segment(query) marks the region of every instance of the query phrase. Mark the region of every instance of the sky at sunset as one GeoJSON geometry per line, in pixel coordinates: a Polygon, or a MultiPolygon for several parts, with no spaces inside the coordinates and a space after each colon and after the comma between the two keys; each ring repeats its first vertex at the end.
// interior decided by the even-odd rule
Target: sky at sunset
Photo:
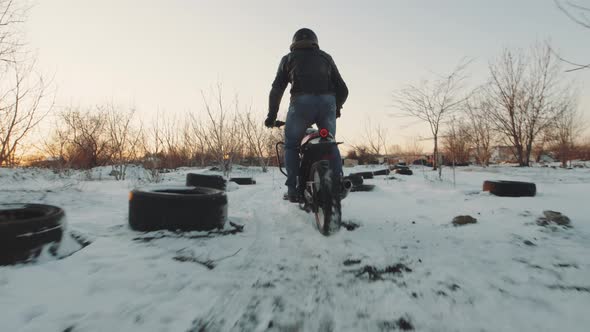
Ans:
{"type": "MultiPolygon", "coordinates": [[[[251,104],[262,115],[266,114],[269,89],[281,57],[287,53],[292,35],[299,28],[308,27],[317,32],[321,48],[333,56],[350,90],[350,95],[338,124],[338,137],[352,143],[357,142],[363,126],[369,119],[388,128],[390,144],[403,144],[411,136],[429,137],[427,128],[413,120],[388,116],[397,111],[392,107],[391,93],[403,85],[449,71],[464,57],[472,58],[470,84],[481,84],[486,78],[488,62],[498,56],[503,48],[525,48],[538,41],[550,40],[563,56],[577,62],[590,62],[590,31],[575,24],[559,11],[552,0],[490,1],[457,0],[445,1],[316,1],[300,0],[296,1],[152,0],[52,0],[37,2],[30,13],[26,28],[28,43],[38,54],[38,70],[53,77],[57,88],[56,102],[58,109],[69,105],[88,106],[112,100],[121,105],[135,105],[142,118],[150,119],[157,111],[180,114],[202,110],[201,90],[207,91],[218,82],[222,82],[228,98],[237,93],[242,104],[251,104]]],[[[590,116],[590,70],[568,74],[581,91],[579,104],[587,120],[590,116]]],[[[279,118],[284,117],[288,103],[288,90],[283,99],[279,118]]]]}

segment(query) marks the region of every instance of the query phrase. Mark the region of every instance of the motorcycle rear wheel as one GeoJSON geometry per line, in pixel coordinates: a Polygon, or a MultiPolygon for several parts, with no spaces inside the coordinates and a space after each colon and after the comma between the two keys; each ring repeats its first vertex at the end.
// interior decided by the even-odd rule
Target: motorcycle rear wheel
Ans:
{"type": "Polygon", "coordinates": [[[312,182],[313,197],[314,205],[312,209],[315,215],[316,225],[322,235],[327,236],[330,234],[331,230],[340,226],[341,218],[341,212],[340,199],[336,189],[339,185],[333,175],[328,161],[323,160],[314,163],[311,167],[309,181],[312,182]]]}

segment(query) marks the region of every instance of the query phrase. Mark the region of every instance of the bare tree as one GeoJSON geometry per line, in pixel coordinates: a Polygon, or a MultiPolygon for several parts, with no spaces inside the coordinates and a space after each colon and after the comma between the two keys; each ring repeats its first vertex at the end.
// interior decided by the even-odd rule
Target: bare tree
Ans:
{"type": "Polygon", "coordinates": [[[369,164],[376,162],[377,156],[369,151],[368,147],[364,145],[356,145],[351,147],[353,148],[347,152],[346,159],[352,159],[357,160],[360,165],[369,164]]]}
{"type": "Polygon", "coordinates": [[[554,125],[550,125],[552,126],[547,127],[542,131],[537,136],[533,145],[531,155],[533,159],[537,162],[542,162],[543,156],[549,152],[547,148],[550,148],[550,144],[555,140],[555,130],[554,125]]]}
{"type": "Polygon", "coordinates": [[[277,158],[281,159],[281,156],[277,156],[276,145],[279,142],[285,142],[284,134],[284,130],[269,130],[269,134],[265,143],[266,153],[269,159],[269,164],[277,164],[282,161],[275,159],[277,158]]]}
{"type": "Polygon", "coordinates": [[[209,152],[205,135],[206,135],[206,131],[203,126],[203,121],[195,114],[191,113],[188,117],[186,125],[184,128],[184,132],[185,142],[191,146],[193,150],[192,155],[197,158],[201,167],[205,166],[207,161],[209,158],[209,152]]]}
{"type": "Polygon", "coordinates": [[[412,159],[421,158],[423,155],[424,146],[420,138],[421,137],[413,137],[406,139],[404,150],[405,155],[412,159]]]}
{"type": "Polygon", "coordinates": [[[88,169],[98,166],[103,166],[107,164],[111,161],[112,152],[110,138],[108,132],[108,114],[105,110],[98,108],[83,110],[76,108],[69,108],[61,112],[59,116],[63,127],[59,130],[62,132],[57,136],[64,138],[69,142],[67,156],[68,162],[74,167],[88,169]]]}
{"type": "Polygon", "coordinates": [[[393,144],[388,147],[387,150],[388,155],[397,156],[399,156],[403,154],[403,150],[401,146],[397,144],[393,144]]]}
{"type": "Polygon", "coordinates": [[[564,110],[562,114],[553,122],[551,130],[552,136],[552,140],[554,143],[554,149],[562,164],[562,167],[566,167],[568,162],[574,158],[574,154],[576,147],[576,140],[585,128],[584,127],[581,115],[577,108],[573,98],[563,104],[564,110]]]}
{"type": "Polygon", "coordinates": [[[444,136],[442,137],[444,150],[447,157],[447,162],[451,162],[453,165],[469,163],[470,150],[471,142],[470,143],[469,127],[462,119],[452,118],[449,124],[444,136]]]}
{"type": "Polygon", "coordinates": [[[76,150],[71,140],[72,136],[71,130],[62,118],[64,111],[58,113],[51,125],[51,130],[47,138],[43,138],[40,149],[47,158],[47,166],[51,168],[56,172],[61,174],[69,172],[73,168],[80,168],[80,165],[74,164],[79,161],[75,158],[76,150]]]}
{"type": "Polygon", "coordinates": [[[0,62],[5,63],[15,63],[15,55],[21,50],[24,45],[23,41],[22,34],[19,28],[26,20],[29,7],[26,6],[26,3],[20,2],[13,0],[0,0],[0,62]]]}
{"type": "Polygon", "coordinates": [[[574,152],[574,157],[583,160],[590,160],[590,136],[588,136],[577,146],[574,152]]]}
{"type": "Polygon", "coordinates": [[[352,144],[352,148],[355,153],[354,157],[359,159],[359,163],[371,162],[375,162],[378,158],[387,154],[387,137],[388,133],[386,128],[382,127],[381,123],[375,124],[370,120],[367,120],[364,124],[364,128],[361,137],[362,141],[352,144]]]}
{"type": "Polygon", "coordinates": [[[273,131],[271,131],[264,127],[262,119],[259,117],[255,117],[250,109],[240,116],[241,129],[245,138],[248,148],[250,154],[258,159],[259,164],[262,168],[263,172],[267,172],[269,160],[268,159],[269,153],[268,144],[273,131]]]}
{"type": "MultiPolygon", "coordinates": [[[[557,7],[570,19],[577,24],[585,28],[590,29],[590,5],[585,6],[572,1],[553,0],[557,7]]],[[[590,64],[581,64],[570,61],[560,57],[560,60],[572,66],[572,68],[567,70],[565,72],[570,72],[590,68],[590,64]]]]}
{"type": "Polygon", "coordinates": [[[514,147],[514,152],[520,166],[528,166],[530,162],[531,151],[536,138],[544,130],[563,113],[564,109],[561,104],[566,90],[560,79],[559,63],[548,46],[537,45],[531,48],[530,54],[526,56],[521,52],[513,52],[506,49],[497,61],[489,65],[491,80],[485,89],[486,97],[493,105],[489,110],[490,118],[507,143],[514,147]]]}
{"type": "Polygon", "coordinates": [[[52,108],[52,103],[45,105],[43,103],[47,96],[48,89],[42,77],[35,76],[32,71],[33,69],[32,65],[24,66],[21,62],[10,63],[4,74],[0,79],[3,83],[0,83],[0,166],[10,166],[15,164],[15,158],[20,144],[25,138],[42,120],[52,108]]]}
{"type": "Polygon", "coordinates": [[[189,128],[190,123],[187,121],[182,121],[174,114],[161,115],[163,113],[158,112],[142,136],[143,141],[140,145],[144,151],[143,166],[148,172],[149,180],[157,183],[160,179],[159,173],[165,169],[173,169],[178,167],[191,165],[192,161],[192,153],[194,150],[191,145],[193,136],[192,138],[189,128]]]}
{"type": "Polygon", "coordinates": [[[182,136],[181,145],[182,143],[181,150],[186,154],[188,165],[186,166],[195,166],[199,157],[199,148],[196,143],[198,141],[194,138],[199,137],[193,132],[190,115],[187,115],[184,122],[181,126],[181,138],[182,136]]]}
{"type": "Polygon", "coordinates": [[[202,94],[207,120],[207,125],[201,127],[203,130],[201,134],[205,141],[206,145],[223,172],[225,176],[229,176],[233,163],[241,156],[243,148],[243,133],[238,116],[239,102],[235,99],[232,107],[228,107],[224,98],[222,86],[218,84],[216,89],[213,93],[213,97],[207,98],[203,92],[202,94]],[[233,108],[233,113],[230,111],[233,108]]]}
{"type": "Polygon", "coordinates": [[[27,8],[22,5],[17,5],[15,1],[0,0],[0,166],[10,166],[15,165],[17,161],[16,157],[22,142],[49,112],[53,105],[53,101],[45,102],[48,97],[48,85],[42,76],[36,74],[34,70],[36,59],[23,49],[22,36],[18,26],[25,21],[27,8]]]}
{"type": "Polygon", "coordinates": [[[434,142],[434,148],[433,169],[437,170],[438,150],[438,139],[441,128],[446,118],[459,109],[466,97],[462,96],[463,84],[465,77],[464,72],[469,62],[462,62],[449,74],[431,81],[424,81],[418,85],[407,85],[393,94],[395,104],[403,116],[414,117],[428,123],[434,142]]]}
{"type": "Polygon", "coordinates": [[[363,140],[363,144],[368,148],[368,152],[378,157],[387,154],[387,137],[388,133],[386,128],[382,127],[381,123],[374,124],[371,120],[366,120],[364,127],[364,131],[362,136],[363,140]]]}
{"type": "Polygon", "coordinates": [[[162,145],[162,153],[160,157],[162,162],[162,166],[166,168],[177,168],[181,166],[185,166],[189,164],[191,159],[190,151],[184,141],[185,137],[182,128],[181,122],[177,115],[173,114],[161,118],[159,138],[162,145]]]}
{"type": "Polygon", "coordinates": [[[111,165],[113,170],[112,174],[116,180],[125,180],[127,169],[130,163],[134,161],[139,157],[140,151],[139,147],[142,139],[142,127],[136,127],[134,122],[135,114],[135,108],[125,112],[118,110],[113,103],[105,106],[107,114],[107,129],[111,147],[111,165]]]}
{"type": "Polygon", "coordinates": [[[161,167],[161,160],[163,149],[163,144],[161,130],[161,114],[158,112],[155,117],[150,123],[149,128],[141,134],[140,145],[144,155],[143,160],[143,165],[149,182],[160,182],[162,179],[159,171],[161,167]]]}
{"type": "Polygon", "coordinates": [[[492,150],[492,145],[495,139],[493,124],[490,118],[490,114],[494,105],[490,102],[481,94],[476,94],[465,101],[465,114],[468,128],[467,132],[468,138],[472,145],[475,159],[478,164],[482,166],[488,166],[491,158],[492,150]]]}

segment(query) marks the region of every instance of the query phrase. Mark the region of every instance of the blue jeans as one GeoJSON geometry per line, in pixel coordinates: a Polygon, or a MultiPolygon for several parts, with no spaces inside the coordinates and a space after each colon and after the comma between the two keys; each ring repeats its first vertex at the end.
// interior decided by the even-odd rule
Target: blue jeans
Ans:
{"type": "MultiPolygon", "coordinates": [[[[288,194],[296,194],[297,180],[300,165],[299,150],[300,143],[305,135],[306,129],[315,124],[320,128],[327,128],[333,136],[336,137],[336,100],[334,95],[309,95],[305,94],[294,98],[290,103],[285,126],[285,163],[288,176],[285,184],[288,185],[288,194]]],[[[336,158],[333,164],[336,174],[342,174],[342,162],[338,147],[334,145],[334,154],[336,158]]]]}

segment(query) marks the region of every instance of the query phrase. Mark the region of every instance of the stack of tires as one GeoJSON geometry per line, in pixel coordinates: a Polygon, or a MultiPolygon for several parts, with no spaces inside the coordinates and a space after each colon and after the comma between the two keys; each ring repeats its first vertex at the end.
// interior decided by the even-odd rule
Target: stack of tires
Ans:
{"type": "Polygon", "coordinates": [[[186,185],[189,186],[200,187],[204,187],[216,189],[221,190],[226,190],[226,180],[222,176],[218,175],[211,175],[190,173],[186,177],[186,185]]]}
{"type": "Polygon", "coordinates": [[[65,225],[65,212],[60,208],[55,206],[39,204],[0,204],[0,265],[6,265],[18,263],[25,263],[33,260],[38,257],[43,249],[47,246],[55,248],[60,244],[64,233],[65,225]]]}
{"type": "Polygon", "coordinates": [[[373,173],[371,172],[361,172],[357,173],[352,173],[344,178],[351,180],[352,184],[351,192],[363,192],[372,191],[375,187],[375,185],[369,184],[364,184],[364,179],[372,179],[373,177],[373,173]]]}
{"type": "Polygon", "coordinates": [[[239,185],[253,185],[257,182],[250,177],[233,177],[229,179],[230,182],[234,182],[239,185]]]}
{"type": "Polygon", "coordinates": [[[393,170],[396,174],[405,175],[413,175],[413,171],[407,165],[403,164],[397,164],[393,166],[393,170]]]}
{"type": "MultiPolygon", "coordinates": [[[[129,201],[129,223],[132,230],[143,231],[169,230],[176,231],[205,231],[223,228],[227,220],[227,209],[228,201],[226,193],[227,181],[221,175],[212,175],[189,173],[186,178],[186,187],[161,187],[138,189],[131,191],[129,201]]],[[[256,183],[253,178],[230,178],[230,181],[242,185],[251,185],[256,183]]]]}
{"type": "Polygon", "coordinates": [[[373,179],[374,177],[374,173],[371,171],[365,171],[367,172],[362,172],[352,173],[348,176],[355,176],[360,177],[363,179],[373,179]]]}
{"type": "Polygon", "coordinates": [[[378,170],[373,172],[373,175],[376,176],[385,175],[385,176],[390,174],[390,170],[388,169],[381,169],[383,170],[378,170]]]}
{"type": "Polygon", "coordinates": [[[133,230],[146,232],[159,230],[186,231],[202,231],[223,228],[227,218],[227,197],[225,192],[219,189],[203,187],[168,187],[164,188],[138,189],[132,191],[129,196],[129,224],[133,230]]]}
{"type": "Polygon", "coordinates": [[[483,191],[487,191],[496,196],[509,197],[531,197],[535,196],[537,191],[535,183],[515,181],[492,181],[488,180],[483,182],[483,191]]]}
{"type": "MultiPolygon", "coordinates": [[[[196,186],[212,188],[222,190],[226,190],[227,185],[227,181],[222,176],[218,175],[197,174],[193,173],[188,173],[186,179],[186,186],[196,186]]],[[[253,185],[257,182],[250,177],[233,177],[229,179],[229,182],[233,182],[239,185],[253,185]]]]}

